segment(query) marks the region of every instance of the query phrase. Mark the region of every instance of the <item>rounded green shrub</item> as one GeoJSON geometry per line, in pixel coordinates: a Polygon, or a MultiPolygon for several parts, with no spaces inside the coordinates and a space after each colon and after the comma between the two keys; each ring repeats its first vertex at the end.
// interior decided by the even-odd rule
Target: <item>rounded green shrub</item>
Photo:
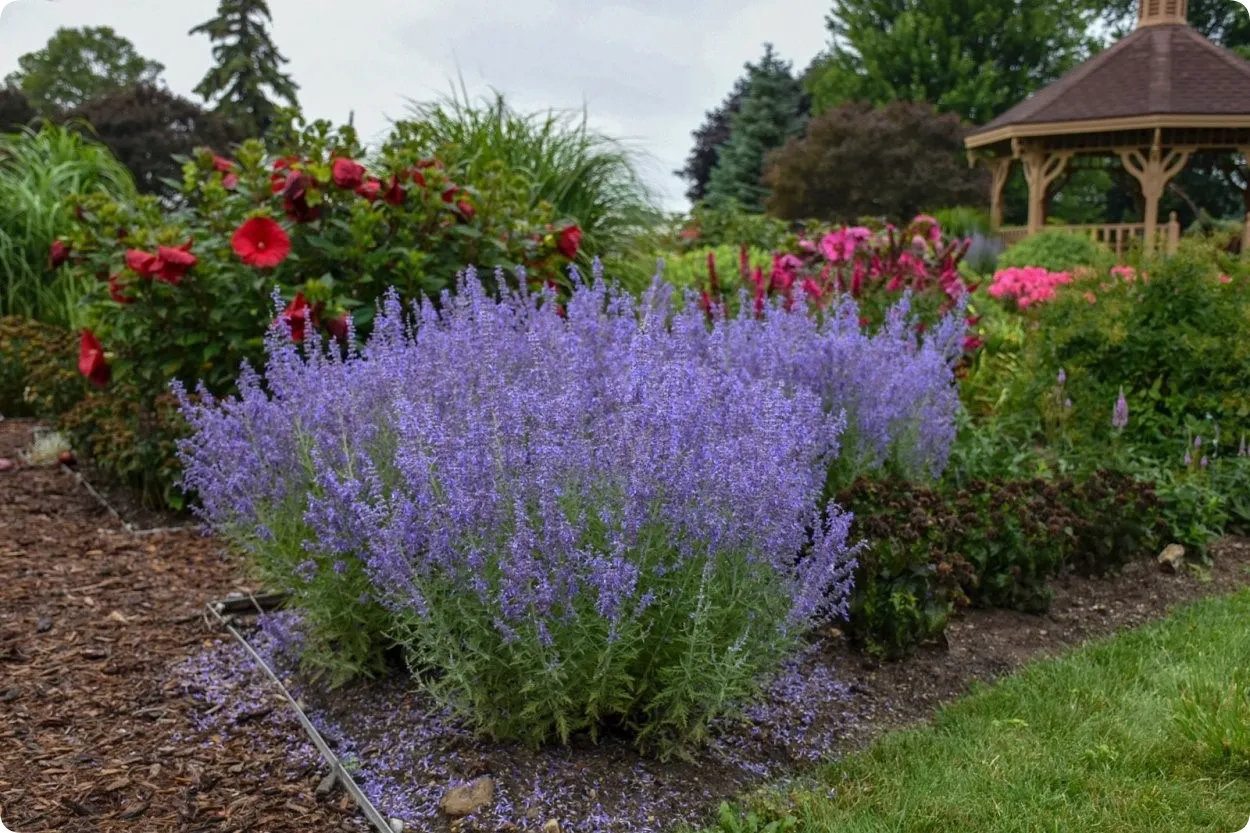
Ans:
{"type": "Polygon", "coordinates": [[[1019,267],[1040,267],[1052,272],[1069,272],[1081,267],[1090,267],[1104,271],[1115,264],[1115,257],[1110,250],[1089,238],[1060,231],[1048,230],[1033,235],[1010,247],[997,257],[997,269],[1019,267]]]}

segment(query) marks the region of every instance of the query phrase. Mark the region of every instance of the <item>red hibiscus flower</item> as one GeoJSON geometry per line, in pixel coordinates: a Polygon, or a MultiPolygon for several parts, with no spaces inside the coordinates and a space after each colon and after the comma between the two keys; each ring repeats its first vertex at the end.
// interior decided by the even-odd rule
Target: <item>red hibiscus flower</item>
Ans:
{"type": "Polygon", "coordinates": [[[296,156],[287,156],[276,159],[272,164],[273,171],[291,170],[293,165],[301,160],[296,156]]]}
{"type": "Polygon", "coordinates": [[[239,179],[236,173],[227,173],[223,178],[222,183],[223,187],[229,190],[238,186],[239,179]]]}
{"type": "Polygon", "coordinates": [[[189,241],[181,247],[158,247],[158,270],[156,275],[157,279],[177,286],[185,274],[197,264],[197,258],[189,252],[194,241],[189,241]]]}
{"type": "Polygon", "coordinates": [[[135,249],[126,251],[125,258],[126,266],[145,278],[152,278],[156,276],[161,267],[160,259],[157,255],[135,249]]]}
{"type": "Polygon", "coordinates": [[[303,342],[305,332],[305,327],[311,315],[310,307],[301,292],[297,292],[296,296],[284,311],[280,314],[280,318],[288,325],[292,340],[297,343],[303,342]]]}
{"type": "Polygon", "coordinates": [[[245,264],[260,268],[272,268],[282,263],[290,253],[291,245],[289,236],[278,223],[267,217],[255,217],[245,222],[237,229],[232,238],[232,248],[245,264]]]}
{"type": "Polygon", "coordinates": [[[413,183],[420,187],[425,187],[427,183],[422,171],[418,168],[409,169],[409,175],[413,183]]]}
{"type": "Polygon", "coordinates": [[[582,236],[582,230],[575,224],[562,229],[559,233],[556,245],[560,253],[569,259],[574,259],[578,253],[582,236]]]}
{"type": "Polygon", "coordinates": [[[64,264],[68,260],[70,253],[70,247],[59,239],[52,243],[49,253],[49,268],[55,270],[64,264]]]}
{"type": "Polygon", "coordinates": [[[466,200],[460,200],[456,206],[463,218],[467,221],[472,220],[476,214],[476,210],[472,204],[466,200]]]}
{"type": "Polygon", "coordinates": [[[402,187],[398,176],[393,176],[391,183],[388,187],[383,195],[384,201],[391,205],[402,205],[406,196],[406,192],[402,187]]]}
{"type": "Polygon", "coordinates": [[[366,172],[364,166],[350,159],[344,158],[336,158],[332,165],[332,177],[334,184],[338,187],[346,189],[356,189],[363,183],[366,172]]]}
{"type": "Polygon", "coordinates": [[[79,371],[94,387],[101,388],[106,386],[109,381],[111,373],[105,357],[102,346],[97,338],[90,330],[84,329],[81,334],[80,347],[80,354],[78,362],[79,371]]]}
{"type": "Polygon", "coordinates": [[[117,303],[121,305],[127,305],[133,303],[135,299],[133,297],[125,295],[122,290],[123,286],[121,282],[121,273],[116,273],[108,276],[108,291],[111,298],[117,303]]]}
{"type": "Polygon", "coordinates": [[[219,172],[225,173],[229,173],[233,171],[235,167],[234,161],[214,154],[213,161],[214,169],[219,172]]]}
{"type": "Polygon", "coordinates": [[[449,184],[443,191],[441,195],[443,202],[450,204],[454,202],[459,192],[459,187],[453,184],[449,184]]]}
{"type": "Polygon", "coordinates": [[[381,191],[381,182],[375,178],[371,178],[356,189],[356,193],[370,202],[375,202],[381,191]]]}

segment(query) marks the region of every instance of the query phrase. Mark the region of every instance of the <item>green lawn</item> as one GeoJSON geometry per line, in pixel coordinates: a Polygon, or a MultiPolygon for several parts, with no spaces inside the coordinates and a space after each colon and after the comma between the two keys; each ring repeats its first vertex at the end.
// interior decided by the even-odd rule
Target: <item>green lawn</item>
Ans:
{"type": "Polygon", "coordinates": [[[1248,823],[1250,804],[1250,592],[1185,608],[1160,624],[1087,646],[1060,660],[1040,662],[991,687],[984,687],[939,713],[931,726],[890,734],[863,753],[818,773],[824,788],[787,796],[796,823],[776,826],[797,832],[931,831],[1121,833],[1237,833],[1248,823]]]}

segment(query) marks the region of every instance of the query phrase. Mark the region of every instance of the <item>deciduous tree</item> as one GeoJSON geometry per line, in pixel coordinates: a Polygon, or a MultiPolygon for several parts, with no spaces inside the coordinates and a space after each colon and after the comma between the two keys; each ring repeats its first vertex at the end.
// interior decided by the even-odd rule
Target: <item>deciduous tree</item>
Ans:
{"type": "Polygon", "coordinates": [[[1089,0],[925,0],[839,0],[825,21],[832,40],[821,68],[810,73],[808,90],[813,94],[813,112],[821,112],[846,101],[859,100],[880,104],[898,100],[930,101],[941,112],[952,112],[975,124],[984,123],[1019,102],[1090,55],[1099,46],[1089,28],[1102,9],[1089,0]]]}
{"type": "Polygon", "coordinates": [[[954,114],[938,114],[929,104],[896,102],[879,107],[865,103],[845,104],[810,120],[804,136],[795,138],[769,157],[765,183],[772,191],[767,204],[770,212],[784,219],[816,219],[847,223],[865,215],[903,222],[928,209],[963,204],[980,205],[988,200],[988,176],[981,168],[969,169],[962,144],[965,128],[954,114]]]}
{"type": "Polygon", "coordinates": [[[170,185],[163,180],[181,180],[180,164],[172,158],[176,155],[188,155],[197,148],[207,146],[222,154],[228,153],[230,145],[246,138],[244,131],[232,124],[221,115],[204,109],[198,105],[167,90],[150,85],[137,85],[98,96],[66,114],[66,119],[86,121],[93,127],[96,135],[131,172],[141,192],[171,196],[179,192],[178,184],[170,185]]]}
{"type": "Polygon", "coordinates": [[[142,83],[156,83],[164,69],[163,65],[140,56],[132,43],[109,27],[86,27],[81,29],[59,28],[43,49],[21,56],[18,60],[19,69],[6,77],[6,84],[18,87],[39,114],[48,117],[76,106],[101,93],[142,83]]]}

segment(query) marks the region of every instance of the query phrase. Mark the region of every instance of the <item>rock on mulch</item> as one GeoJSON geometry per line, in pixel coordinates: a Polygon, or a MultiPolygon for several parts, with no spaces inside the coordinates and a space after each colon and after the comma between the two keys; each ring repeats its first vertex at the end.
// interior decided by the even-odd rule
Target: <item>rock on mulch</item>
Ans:
{"type": "MultiPolygon", "coordinates": [[[[236,566],[220,557],[216,543],[191,531],[140,538],[129,535],[68,475],[56,468],[18,465],[0,473],[0,818],[13,831],[162,833],[253,830],[280,833],[367,829],[363,819],[342,792],[316,796],[324,765],[304,742],[297,721],[275,703],[264,703],[230,724],[205,725],[202,710],[173,669],[223,640],[202,618],[205,602],[248,588],[236,566]]],[[[15,460],[30,440],[32,423],[0,421],[0,458],[15,460]]]]}

